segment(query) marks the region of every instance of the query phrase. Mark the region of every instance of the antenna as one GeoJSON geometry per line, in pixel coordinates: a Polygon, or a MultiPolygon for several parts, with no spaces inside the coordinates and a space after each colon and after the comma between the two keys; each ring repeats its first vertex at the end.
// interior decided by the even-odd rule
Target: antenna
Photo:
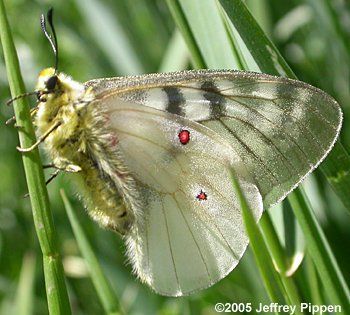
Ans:
{"type": "Polygon", "coordinates": [[[53,25],[53,8],[50,8],[47,13],[47,18],[51,31],[52,35],[48,33],[46,25],[46,20],[44,14],[41,15],[40,20],[41,28],[49,42],[51,46],[55,56],[55,74],[57,73],[58,63],[58,46],[56,34],[55,29],[53,25]]]}

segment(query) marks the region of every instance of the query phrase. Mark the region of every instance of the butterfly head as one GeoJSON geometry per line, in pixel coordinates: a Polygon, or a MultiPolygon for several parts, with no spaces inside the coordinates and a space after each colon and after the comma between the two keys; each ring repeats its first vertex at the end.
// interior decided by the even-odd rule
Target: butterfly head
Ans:
{"type": "Polygon", "coordinates": [[[75,81],[70,77],[62,73],[57,73],[54,68],[46,68],[39,73],[38,81],[36,86],[37,96],[40,103],[47,103],[48,107],[50,103],[59,101],[58,102],[62,105],[71,101],[78,99],[80,95],[84,92],[84,85],[75,81]]]}
{"type": "Polygon", "coordinates": [[[39,101],[43,103],[47,102],[48,98],[49,97],[59,91],[61,85],[60,83],[59,74],[56,74],[55,69],[51,68],[47,68],[43,70],[42,70],[39,75],[37,84],[36,89],[38,92],[37,96],[39,101]]]}

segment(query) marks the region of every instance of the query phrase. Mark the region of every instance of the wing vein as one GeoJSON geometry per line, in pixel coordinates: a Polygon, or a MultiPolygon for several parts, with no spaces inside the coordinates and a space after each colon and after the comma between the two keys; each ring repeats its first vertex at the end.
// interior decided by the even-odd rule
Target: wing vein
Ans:
{"type": "MultiPolygon", "coordinates": [[[[248,110],[252,111],[265,120],[273,126],[278,128],[282,128],[282,126],[278,124],[275,124],[274,122],[264,115],[257,110],[251,107],[243,102],[235,100],[233,100],[237,103],[241,105],[247,109],[248,110]]],[[[283,135],[286,135],[293,143],[299,150],[303,155],[307,163],[310,164],[310,162],[307,155],[303,150],[292,136],[288,133],[284,133],[283,135]]],[[[315,137],[314,137],[313,133],[306,128],[310,133],[312,138],[313,141],[315,137]]],[[[296,121],[299,130],[300,130],[299,125],[299,121],[296,121]]],[[[233,116],[227,116],[230,117],[238,119],[237,118],[239,117],[233,116]]],[[[259,129],[254,126],[254,127],[257,131],[259,129]]],[[[248,124],[250,124],[246,121],[242,120],[243,121],[248,124]]],[[[284,110],[281,111],[285,114],[284,110]]],[[[275,145],[276,149],[278,148],[275,145]]],[[[280,107],[277,108],[280,109],[280,107]]],[[[280,153],[283,155],[281,152],[280,153]]]]}
{"type": "MultiPolygon", "coordinates": [[[[234,98],[234,97],[252,99],[259,99],[268,101],[272,101],[276,106],[275,102],[276,98],[266,98],[261,96],[255,95],[246,95],[242,94],[236,95],[235,94],[229,95],[222,94],[222,92],[227,91],[233,88],[234,87],[218,90],[217,92],[213,92],[225,97],[226,97],[230,99],[231,97],[234,98]]],[[[317,107],[315,107],[314,110],[317,114],[317,116],[329,125],[333,130],[337,130],[330,121],[328,121],[326,117],[324,117],[322,113],[319,111],[317,107]]],[[[283,83],[279,81],[258,81],[261,83],[275,83],[273,84],[279,83],[283,83]]],[[[181,87],[186,88],[200,90],[199,88],[188,86],[181,85],[181,87]]],[[[288,97],[288,99],[289,99],[296,103],[300,102],[301,101],[292,97],[288,97]]],[[[250,86],[251,85],[249,82],[248,84],[244,84],[250,86]]],[[[286,113],[282,108],[283,113],[286,113]]],[[[252,84],[254,85],[257,81],[256,81],[252,84]]],[[[235,87],[237,87],[237,85],[234,86],[235,87]]]]}
{"type": "Polygon", "coordinates": [[[232,131],[226,124],[225,122],[220,119],[218,119],[219,123],[229,132],[234,136],[241,145],[245,148],[247,152],[260,162],[260,163],[271,177],[272,177],[274,181],[271,180],[271,178],[268,178],[271,184],[281,184],[281,183],[278,177],[274,174],[272,170],[270,170],[260,157],[256,155],[254,151],[241,139],[235,134],[232,131]]]}
{"type": "MultiPolygon", "coordinates": [[[[276,100],[271,100],[278,110],[284,115],[286,115],[292,118],[299,130],[304,130],[304,129],[310,134],[311,138],[311,140],[316,142],[320,144],[317,138],[309,128],[309,127],[305,125],[296,117],[289,112],[286,111],[282,108],[281,108],[279,104],[274,101],[276,100]]],[[[236,99],[230,97],[231,100],[241,105],[247,109],[252,111],[270,123],[274,126],[278,128],[284,127],[280,124],[275,124],[275,122],[271,120],[267,117],[257,110],[251,107],[245,103],[241,101],[235,100],[236,99]]],[[[293,142],[295,144],[299,147],[299,146],[293,137],[292,137],[288,134],[287,133],[288,136],[293,142]]],[[[307,156],[302,149],[299,148],[301,151],[305,156],[307,159],[307,156]]]]}
{"type": "MultiPolygon", "coordinates": [[[[238,260],[239,260],[239,258],[225,237],[221,230],[215,223],[215,218],[209,213],[203,211],[202,214],[208,218],[208,222],[203,221],[201,217],[197,215],[195,216],[203,223],[207,223],[212,222],[213,225],[219,233],[222,238],[232,253],[234,257],[238,260]],[[209,218],[208,217],[209,215],[209,218]]],[[[180,191],[184,194],[185,194],[182,190],[180,191]]]]}
{"type": "MultiPolygon", "coordinates": [[[[265,135],[262,131],[257,128],[252,124],[240,118],[233,116],[230,117],[238,121],[247,126],[252,128],[259,136],[264,142],[268,144],[268,146],[275,148],[275,149],[286,163],[282,163],[291,171],[292,171],[294,167],[292,163],[289,160],[280,150],[274,142],[265,135]]],[[[220,119],[221,121],[223,120],[221,119],[220,119]]]]}
{"type": "Polygon", "coordinates": [[[202,252],[198,243],[195,238],[193,233],[185,216],[182,210],[176,197],[174,195],[174,199],[177,205],[177,207],[183,218],[190,233],[197,248],[204,265],[210,282],[211,280],[212,282],[208,267],[206,263],[202,252]]]}
{"type": "Polygon", "coordinates": [[[161,200],[162,204],[162,210],[165,222],[165,225],[167,233],[167,237],[169,248],[171,255],[172,262],[176,279],[177,285],[179,290],[181,290],[180,284],[177,271],[175,262],[173,252],[171,243],[169,230],[168,223],[165,210],[164,207],[164,201],[163,199],[161,200]]]}

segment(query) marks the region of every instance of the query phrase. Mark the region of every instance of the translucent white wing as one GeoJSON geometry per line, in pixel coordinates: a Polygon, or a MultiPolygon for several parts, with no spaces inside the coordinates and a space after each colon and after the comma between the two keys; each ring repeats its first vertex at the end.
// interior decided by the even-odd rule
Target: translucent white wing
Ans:
{"type": "Polygon", "coordinates": [[[118,144],[126,164],[136,180],[141,198],[138,203],[141,208],[131,232],[126,237],[129,257],[137,274],[156,291],[164,295],[179,296],[208,287],[226,276],[237,264],[244,252],[248,242],[244,229],[239,203],[235,192],[230,181],[229,168],[234,167],[242,189],[257,219],[261,216],[262,210],[261,196],[256,187],[245,175],[244,164],[233,148],[224,140],[209,128],[176,115],[130,102],[121,100],[117,95],[107,95],[90,105],[97,107],[97,111],[108,115],[111,126],[118,138],[118,144]],[[180,141],[179,133],[186,131],[189,136],[188,141],[180,141]]]}
{"type": "Polygon", "coordinates": [[[261,74],[245,72],[201,70],[123,78],[104,79],[87,82],[86,86],[93,86],[97,94],[116,92],[121,98],[182,116],[201,123],[219,134],[233,147],[244,162],[263,198],[265,209],[281,200],[311,171],[322,161],[333,145],[339,133],[342,117],[339,105],[330,96],[318,89],[298,81],[261,74]]]}

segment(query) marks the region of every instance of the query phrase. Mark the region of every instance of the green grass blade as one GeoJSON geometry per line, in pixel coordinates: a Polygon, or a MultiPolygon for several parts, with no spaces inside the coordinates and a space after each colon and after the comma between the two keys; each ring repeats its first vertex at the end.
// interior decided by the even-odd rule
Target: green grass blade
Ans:
{"type": "MultiPolygon", "coordinates": [[[[233,1],[229,0],[219,0],[225,10],[231,21],[241,36],[262,72],[275,75],[281,75],[296,79],[297,78],[289,66],[285,61],[273,43],[268,38],[245,6],[242,1],[238,0],[233,1]]],[[[350,174],[348,171],[350,163],[350,156],[340,142],[338,141],[324,162],[319,167],[325,175],[328,181],[346,207],[350,212],[350,201],[348,196],[350,196],[350,174]]]]}
{"type": "Polygon", "coordinates": [[[219,0],[234,26],[242,38],[250,52],[253,56],[257,64],[262,72],[277,75],[283,75],[289,77],[296,77],[273,43],[271,42],[250,13],[245,5],[239,0],[219,0]]]}
{"type": "Polygon", "coordinates": [[[166,72],[177,71],[182,70],[187,68],[189,61],[190,56],[185,42],[180,32],[176,29],[173,34],[172,38],[171,38],[159,68],[159,72],[166,72]]]}
{"type": "Polygon", "coordinates": [[[34,306],[34,300],[35,294],[34,285],[35,273],[36,259],[33,253],[27,253],[24,257],[18,286],[15,304],[15,314],[28,315],[33,314],[34,306]]]}
{"type": "Polygon", "coordinates": [[[177,25],[180,30],[187,45],[191,53],[192,61],[193,65],[197,68],[201,68],[205,67],[205,63],[202,55],[198,46],[196,42],[192,31],[189,25],[182,8],[178,0],[166,0],[169,9],[177,25]]]}
{"type": "Polygon", "coordinates": [[[265,33],[269,35],[270,34],[272,33],[272,28],[271,9],[272,5],[271,5],[269,0],[258,0],[260,1],[252,0],[247,0],[246,3],[247,6],[251,11],[253,15],[263,29],[265,33]]]}
{"type": "Polygon", "coordinates": [[[232,44],[233,54],[236,56],[238,65],[240,66],[235,69],[240,70],[250,69],[253,71],[260,72],[260,70],[249,51],[240,37],[238,32],[233,26],[229,18],[224,10],[222,8],[222,16],[225,22],[227,30],[227,36],[229,37],[232,44]]]}
{"type": "Polygon", "coordinates": [[[350,159],[348,153],[342,144],[338,141],[334,146],[324,162],[320,166],[321,170],[326,177],[328,181],[344,205],[346,209],[350,212],[350,178],[349,174],[350,166],[350,159]]]}
{"type": "Polygon", "coordinates": [[[306,271],[306,276],[304,279],[306,283],[305,283],[309,288],[310,293],[311,301],[314,305],[320,305],[324,304],[324,300],[323,302],[320,290],[321,292],[321,283],[319,279],[318,278],[318,274],[313,261],[310,255],[306,255],[305,260],[306,267],[307,273],[306,271]]]}
{"type": "Polygon", "coordinates": [[[309,252],[319,273],[325,288],[327,288],[327,294],[333,304],[341,305],[344,314],[350,314],[350,294],[345,281],[342,276],[334,257],[323,232],[319,225],[313,212],[310,208],[306,197],[300,188],[290,194],[288,199],[292,206],[295,215],[304,232],[309,252]]]}
{"type": "Polygon", "coordinates": [[[284,271],[286,274],[291,276],[295,273],[302,263],[305,255],[305,239],[302,231],[288,203],[280,203],[268,209],[268,215],[272,222],[272,226],[274,229],[273,233],[275,233],[279,240],[280,244],[283,249],[284,259],[286,263],[286,268],[284,271]]]}
{"type": "MultiPolygon", "coordinates": [[[[61,259],[58,250],[57,237],[53,223],[44,177],[42,166],[38,150],[36,149],[26,154],[23,154],[23,162],[32,208],[34,221],[36,230],[43,256],[46,291],[49,310],[50,314],[71,314],[68,296],[66,288],[63,269],[61,259]]],[[[25,90],[19,67],[18,59],[6,15],[3,1],[0,0],[0,33],[3,50],[11,93],[13,97],[17,95],[22,94],[25,90]]],[[[34,131],[30,116],[28,103],[22,98],[14,103],[14,109],[18,127],[19,126],[19,135],[21,146],[26,147],[32,145],[35,141],[34,131]]]]}
{"type": "Polygon", "coordinates": [[[235,68],[239,68],[239,64],[237,62],[237,58],[233,55],[231,42],[226,33],[226,27],[216,1],[208,0],[194,1],[182,0],[178,0],[182,8],[187,21],[195,39],[195,41],[202,55],[205,56],[205,61],[208,68],[224,69],[235,68]],[[223,49],[223,47],[229,47],[232,49],[223,49]],[[215,41],[211,40],[215,37],[215,41]]]}
{"type": "Polygon", "coordinates": [[[266,289],[271,300],[271,301],[281,303],[283,304],[283,299],[281,291],[279,289],[282,285],[278,275],[275,271],[270,255],[265,243],[261,232],[258,227],[250,209],[246,200],[240,188],[240,186],[232,169],[231,174],[231,179],[234,187],[239,199],[242,211],[243,219],[245,225],[246,231],[250,241],[250,245],[252,249],[266,289]]]}
{"type": "MultiPolygon", "coordinates": [[[[264,237],[266,241],[266,245],[275,263],[275,265],[279,273],[287,295],[290,303],[294,305],[300,305],[301,299],[298,292],[296,284],[293,278],[288,273],[288,265],[285,253],[282,247],[270,217],[267,211],[262,217],[260,221],[260,226],[262,230],[264,237]]],[[[295,314],[301,314],[297,309],[295,314]]]]}
{"type": "Polygon", "coordinates": [[[82,254],[86,262],[92,281],[102,305],[106,313],[107,314],[112,315],[122,314],[121,306],[118,299],[109,282],[104,274],[102,269],[93,250],[86,237],[83,230],[65,193],[63,189],[60,190],[62,199],[74,233],[76,239],[82,254]]]}
{"type": "Polygon", "coordinates": [[[139,74],[144,72],[143,66],[139,61],[135,52],[128,39],[128,37],[123,28],[120,24],[115,15],[112,15],[105,5],[99,1],[93,0],[76,0],[76,2],[88,23],[84,24],[89,27],[97,43],[101,48],[115,69],[115,70],[124,75],[139,74]]]}

